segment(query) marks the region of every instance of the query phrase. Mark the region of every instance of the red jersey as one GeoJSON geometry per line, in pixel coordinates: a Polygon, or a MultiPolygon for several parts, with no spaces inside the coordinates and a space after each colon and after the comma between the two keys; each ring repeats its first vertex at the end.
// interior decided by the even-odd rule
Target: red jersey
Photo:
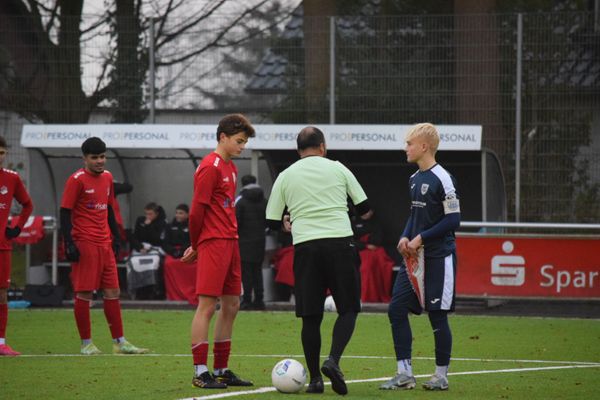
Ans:
{"type": "Polygon", "coordinates": [[[82,168],[70,176],[66,182],[62,198],[61,207],[72,210],[71,217],[73,228],[71,233],[74,240],[96,243],[104,243],[111,242],[111,234],[108,223],[108,206],[113,206],[113,178],[111,173],[105,170],[102,174],[97,175],[89,172],[82,168]]]}
{"type": "Polygon", "coordinates": [[[237,223],[234,204],[237,173],[237,169],[233,161],[227,162],[214,151],[202,160],[194,175],[194,193],[190,213],[189,226],[191,239],[197,241],[193,244],[197,246],[201,242],[212,238],[233,239],[238,239],[237,223]],[[204,207],[204,214],[202,220],[198,222],[199,208],[204,207]]]}
{"type": "Polygon", "coordinates": [[[6,238],[5,231],[7,224],[13,198],[17,200],[22,206],[22,210],[19,217],[19,222],[17,225],[21,230],[32,212],[33,206],[31,200],[17,172],[2,168],[0,170],[0,250],[10,250],[12,247],[11,241],[6,238]]]}

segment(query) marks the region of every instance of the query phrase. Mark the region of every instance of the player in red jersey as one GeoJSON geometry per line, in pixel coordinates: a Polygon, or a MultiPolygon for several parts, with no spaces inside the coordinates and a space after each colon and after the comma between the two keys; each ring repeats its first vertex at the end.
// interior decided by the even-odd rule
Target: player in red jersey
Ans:
{"type": "Polygon", "coordinates": [[[11,240],[19,235],[24,225],[32,212],[33,206],[30,198],[19,176],[16,172],[2,168],[7,154],[7,147],[6,140],[0,136],[0,232],[4,233],[0,235],[0,356],[16,356],[20,354],[7,345],[5,337],[8,315],[7,292],[10,282],[11,261],[12,245],[11,240]],[[18,225],[12,228],[7,224],[13,198],[17,200],[22,206],[18,225]]]}
{"type": "Polygon", "coordinates": [[[81,147],[83,155],[84,168],[80,169],[68,178],[65,186],[60,209],[61,228],[67,259],[72,262],[71,280],[75,294],[74,305],[75,319],[82,343],[80,352],[85,355],[92,355],[102,353],[92,342],[91,335],[90,307],[94,291],[102,288],[104,311],[113,339],[113,353],[122,354],[137,354],[148,353],[147,349],[139,348],[128,342],[124,337],[119,298],[120,293],[114,249],[111,243],[118,243],[118,228],[113,210],[114,194],[112,174],[105,170],[106,154],[106,144],[95,136],[85,140],[81,147]]]}
{"type": "Polygon", "coordinates": [[[244,116],[239,114],[230,114],[220,120],[216,135],[218,143],[215,151],[203,159],[194,176],[194,192],[189,220],[190,246],[185,252],[182,261],[188,262],[197,261],[196,292],[199,302],[191,327],[191,342],[195,373],[192,383],[196,387],[211,389],[222,389],[228,386],[252,386],[252,382],[241,379],[228,368],[233,324],[239,308],[241,291],[241,263],[239,253],[236,214],[234,206],[237,173],[237,169],[231,159],[241,154],[249,138],[254,136],[254,128],[244,116]],[[215,324],[213,352],[214,356],[213,375],[208,370],[207,363],[209,326],[220,297],[220,309],[215,324]]]}

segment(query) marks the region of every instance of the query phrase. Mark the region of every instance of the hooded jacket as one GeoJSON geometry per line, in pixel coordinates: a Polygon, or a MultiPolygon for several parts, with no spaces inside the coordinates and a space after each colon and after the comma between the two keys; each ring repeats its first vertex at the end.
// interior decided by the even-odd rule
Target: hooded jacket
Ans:
{"type": "Polygon", "coordinates": [[[264,196],[263,189],[257,184],[249,184],[242,188],[236,201],[236,213],[238,228],[240,254],[242,262],[247,262],[262,263],[264,257],[266,220],[265,212],[267,202],[264,196]]]}

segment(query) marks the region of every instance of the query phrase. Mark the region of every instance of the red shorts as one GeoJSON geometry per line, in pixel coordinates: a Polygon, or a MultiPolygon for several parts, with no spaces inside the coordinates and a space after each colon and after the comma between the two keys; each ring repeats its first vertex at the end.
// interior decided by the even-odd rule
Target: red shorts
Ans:
{"type": "Polygon", "coordinates": [[[233,295],[237,296],[241,295],[241,262],[239,252],[238,240],[234,239],[211,239],[202,242],[198,247],[198,253],[196,275],[196,295],[201,295],[217,297],[223,295],[233,295]]]}
{"type": "Polygon", "coordinates": [[[79,251],[80,255],[79,261],[72,264],[72,270],[70,276],[74,292],[93,291],[101,288],[110,289],[119,288],[117,269],[115,257],[110,243],[97,244],[87,242],[79,241],[75,243],[79,251]]]}
{"type": "Polygon", "coordinates": [[[5,289],[9,288],[10,284],[11,260],[12,250],[0,250],[0,289],[5,289]]]}

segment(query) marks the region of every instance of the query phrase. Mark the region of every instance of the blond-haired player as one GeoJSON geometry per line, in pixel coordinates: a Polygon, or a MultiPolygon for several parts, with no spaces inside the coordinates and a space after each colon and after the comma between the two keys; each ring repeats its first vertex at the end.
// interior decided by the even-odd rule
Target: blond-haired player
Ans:
{"type": "MultiPolygon", "coordinates": [[[[422,385],[426,390],[448,390],[447,372],[450,360],[452,344],[452,336],[448,321],[448,312],[453,311],[455,303],[456,252],[454,230],[460,225],[460,211],[459,200],[454,177],[436,162],[435,157],[440,140],[436,127],[429,123],[421,123],[413,126],[406,135],[406,153],[408,162],[417,164],[418,170],[409,178],[409,189],[411,201],[410,215],[397,247],[405,260],[416,257],[420,247],[424,246],[425,271],[424,276],[424,308],[428,313],[435,340],[436,369],[431,378],[422,385]]],[[[395,389],[413,389],[416,385],[411,363],[412,335],[408,313],[420,314],[423,310],[408,277],[406,268],[404,265],[397,275],[388,311],[397,361],[397,374],[379,388],[386,390],[395,389]]]]}

